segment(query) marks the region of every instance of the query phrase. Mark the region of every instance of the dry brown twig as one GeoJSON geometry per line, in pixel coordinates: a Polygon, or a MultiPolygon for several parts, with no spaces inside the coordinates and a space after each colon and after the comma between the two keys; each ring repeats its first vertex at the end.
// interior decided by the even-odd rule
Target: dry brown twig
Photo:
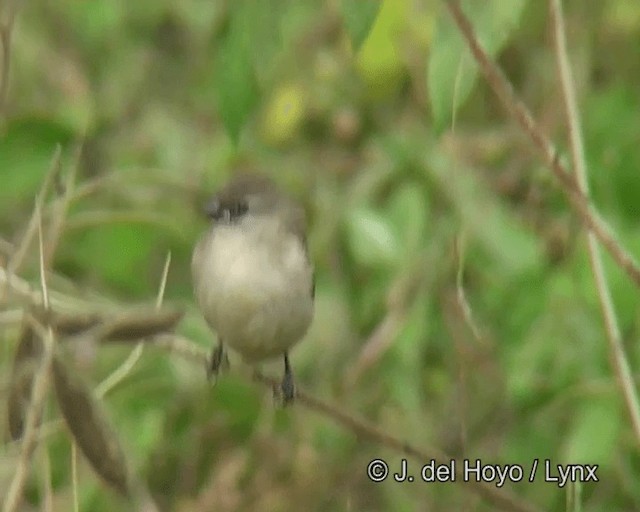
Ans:
{"type": "MultiPolygon", "coordinates": [[[[14,246],[7,242],[7,248],[11,255],[7,268],[0,266],[0,302],[4,301],[9,294],[16,296],[23,301],[25,306],[43,306],[42,291],[33,290],[28,283],[19,277],[18,273],[30,249],[38,227],[36,216],[36,211],[40,211],[40,219],[42,223],[43,212],[47,211],[46,199],[60,175],[61,165],[61,148],[58,144],[53,154],[42,184],[36,198],[36,206],[19,243],[14,246]]],[[[73,196],[65,190],[65,195],[61,200],[63,205],[52,212],[52,225],[61,227],[48,235],[45,247],[47,251],[47,244],[56,242],[61,233],[68,205],[73,196]]],[[[71,297],[49,289],[49,302],[54,309],[64,305],[73,303],[77,307],[81,302],[71,297]]],[[[73,190],[72,180],[75,176],[76,169],[72,168],[67,177],[67,188],[73,190]]],[[[53,252],[48,250],[45,260],[45,268],[48,268],[53,252]]],[[[74,311],[81,308],[73,307],[74,311]]]]}
{"type": "Polygon", "coordinates": [[[378,362],[393,345],[403,325],[408,313],[412,285],[406,276],[400,276],[392,286],[387,298],[387,308],[384,316],[364,343],[345,380],[345,389],[353,389],[362,376],[378,362]]]}
{"type": "Polygon", "coordinates": [[[471,23],[461,8],[459,0],[445,0],[445,4],[459,29],[486,80],[507,111],[519,125],[537,149],[547,167],[551,170],[558,180],[562,189],[579,218],[604,246],[619,267],[623,269],[634,283],[640,288],[640,267],[633,257],[616,238],[611,228],[593,207],[588,198],[580,189],[574,177],[561,162],[557,150],[536,122],[527,107],[516,95],[512,86],[502,71],[491,59],[480,43],[471,23]]]}
{"type": "Polygon", "coordinates": [[[589,251],[606,327],[613,367],[624,396],[636,438],[640,441],[640,407],[633,381],[622,345],[599,256],[596,240],[602,244],[620,268],[624,270],[634,283],[640,288],[640,268],[635,260],[614,236],[611,229],[594,208],[586,194],[586,179],[577,114],[564,42],[564,28],[555,9],[554,26],[556,34],[556,52],[558,56],[563,92],[568,115],[573,159],[578,174],[574,177],[560,161],[556,149],[535,121],[525,104],[516,96],[513,88],[499,67],[492,61],[479,42],[472,25],[462,10],[459,0],[446,0],[446,5],[487,81],[502,104],[534,144],[546,164],[557,178],[563,191],[580,219],[589,230],[589,251]]]}
{"type": "Polygon", "coordinates": [[[83,145],[81,141],[77,146],[74,155],[73,161],[62,185],[62,193],[53,201],[53,210],[51,216],[51,223],[48,230],[45,248],[45,264],[46,268],[50,268],[53,262],[53,258],[64,229],[67,218],[67,213],[70,205],[74,198],[76,177],[77,175],[83,145]]]}
{"type": "MultiPolygon", "coordinates": [[[[468,427],[467,409],[468,405],[468,388],[467,367],[466,362],[463,356],[464,350],[458,337],[453,337],[457,358],[457,377],[456,381],[457,393],[456,407],[457,411],[459,428],[459,438],[462,454],[466,453],[467,447],[468,435],[467,431],[468,427]]],[[[457,265],[456,274],[456,303],[459,309],[465,324],[471,332],[475,341],[481,344],[483,340],[481,336],[480,331],[474,319],[471,308],[467,300],[465,291],[463,285],[465,250],[465,239],[463,234],[459,234],[454,241],[454,259],[457,265]]]]}
{"type": "MultiPolygon", "coordinates": [[[[432,459],[447,460],[452,458],[436,447],[418,448],[384,431],[376,426],[333,405],[314,397],[299,388],[296,402],[334,420],[360,438],[367,439],[382,446],[422,461],[432,459]]],[[[169,330],[175,323],[175,316],[171,313],[159,314],[150,321],[142,315],[142,319],[129,317],[108,320],[100,319],[84,314],[77,317],[52,314],[49,317],[56,328],[73,333],[77,330],[94,329],[102,333],[101,339],[115,338],[126,341],[131,341],[135,335],[150,335],[166,326],[169,330]]],[[[515,512],[535,512],[540,510],[534,506],[519,499],[504,489],[498,489],[494,485],[478,482],[470,482],[468,488],[499,509],[515,512]]],[[[189,360],[204,369],[209,361],[207,351],[190,341],[175,335],[165,334],[146,339],[155,345],[189,360]]],[[[24,297],[33,300],[32,305],[39,306],[43,302],[49,305],[49,290],[43,290],[42,295],[43,299],[29,287],[28,283],[21,282],[24,297]]],[[[255,379],[271,388],[276,384],[276,380],[257,373],[255,379]]],[[[160,303],[168,269],[168,263],[166,263],[158,300],[160,303]]],[[[26,477],[27,466],[23,465],[24,469],[19,478],[22,486],[26,477]]],[[[25,434],[25,439],[31,438],[31,434],[25,434]]],[[[44,269],[44,256],[41,256],[43,262],[41,265],[44,269]]],[[[5,510],[15,510],[14,506],[5,510]]],[[[41,387],[34,384],[34,389],[41,387]]],[[[42,437],[35,435],[36,440],[42,437]]],[[[458,481],[462,481],[459,474],[458,481]]]]}
{"type": "MultiPolygon", "coordinates": [[[[122,318],[113,320],[111,324],[107,321],[102,327],[104,332],[126,334],[115,337],[126,342],[132,340],[134,334],[144,335],[147,341],[153,345],[175,354],[203,368],[203,375],[208,361],[208,351],[185,338],[171,334],[156,334],[165,327],[170,330],[175,324],[175,313],[158,313],[157,318],[150,316],[146,319],[143,314],[142,319],[122,318]],[[149,337],[155,331],[156,335],[149,337]]],[[[297,403],[334,420],[360,438],[367,439],[382,446],[422,461],[427,461],[431,459],[448,460],[453,457],[435,447],[418,448],[382,430],[376,426],[329,403],[314,397],[303,390],[298,388],[297,403]]],[[[514,496],[506,490],[497,488],[493,485],[479,482],[469,482],[468,488],[499,509],[514,512],[541,512],[538,508],[514,496]]],[[[52,314],[53,324],[73,331],[83,328],[95,329],[97,320],[86,315],[76,318],[52,314]]],[[[256,373],[255,379],[271,388],[277,383],[275,379],[256,373]]],[[[39,304],[37,295],[27,288],[27,295],[34,298],[35,306],[39,304]]],[[[162,283],[166,282],[167,264],[163,276],[162,283]]],[[[61,421],[57,421],[53,428],[57,428],[61,421]]],[[[457,480],[462,481],[461,475],[457,475],[457,480]]]]}
{"type": "MultiPolygon", "coordinates": [[[[451,458],[436,447],[418,448],[380,429],[374,425],[335,406],[314,397],[299,388],[296,401],[301,405],[329,417],[358,436],[375,442],[380,445],[415,458],[421,461],[426,461],[432,458],[444,460],[451,458]]],[[[535,506],[519,500],[509,493],[490,484],[469,482],[468,487],[498,508],[509,511],[532,512],[538,510],[535,506]]],[[[191,342],[174,336],[166,336],[156,339],[158,345],[177,353],[203,367],[207,364],[207,352],[191,342]]],[[[28,442],[34,446],[36,426],[35,416],[32,410],[43,397],[35,394],[39,389],[42,396],[46,391],[46,380],[43,386],[37,378],[33,388],[34,394],[27,423],[27,427],[21,453],[27,453],[28,442]]],[[[26,461],[19,475],[17,470],[12,487],[18,482],[18,492],[13,491],[18,501],[27,471],[28,457],[24,457],[26,461]]],[[[49,307],[48,293],[46,287],[43,248],[41,248],[41,270],[43,286],[42,295],[45,308],[49,307]]],[[[258,374],[255,379],[270,387],[277,383],[274,379],[258,374]]],[[[18,502],[7,499],[5,503],[5,511],[15,510],[18,502]]],[[[50,366],[52,356],[48,356],[42,363],[42,369],[47,369],[46,362],[50,366]]],[[[49,372],[40,370],[37,376],[41,379],[45,379],[49,372]]],[[[51,339],[45,345],[53,346],[52,331],[50,327],[51,339]]],[[[4,96],[0,94],[0,102],[4,96]]],[[[555,154],[551,157],[556,160],[555,154]]],[[[53,353],[52,349],[48,352],[53,353]]]]}
{"type": "MultiPolygon", "coordinates": [[[[143,342],[139,342],[124,362],[102,382],[101,382],[96,391],[99,396],[103,396],[111,390],[127,376],[133,368],[142,355],[144,346],[143,342]]],[[[158,294],[156,301],[156,310],[159,311],[162,306],[171,260],[171,252],[169,252],[166,258],[160,283],[158,294]]],[[[181,312],[178,312],[180,317],[170,318],[171,322],[175,325],[181,316],[181,312]]]]}
{"type": "MultiPolygon", "coordinates": [[[[13,294],[14,298],[24,306],[31,306],[42,307],[43,301],[41,291],[33,289],[27,281],[14,274],[10,274],[8,270],[4,267],[0,266],[0,302],[3,301],[8,293],[13,294]]],[[[86,302],[66,294],[49,289],[49,300],[53,309],[81,311],[86,308],[86,302]]]]}
{"type": "MultiPolygon", "coordinates": [[[[0,120],[4,120],[6,114],[6,110],[8,95],[11,58],[11,48],[14,25],[19,5],[19,1],[15,0],[7,2],[6,20],[0,20],[0,40],[2,59],[2,74],[0,77],[0,120]]],[[[4,14],[0,12],[0,15],[4,14]]]]}
{"type": "MultiPolygon", "coordinates": [[[[331,419],[345,428],[361,439],[366,439],[386,448],[413,458],[423,463],[433,459],[444,461],[454,458],[438,448],[430,446],[420,448],[381,429],[372,423],[356,416],[336,406],[318,398],[297,387],[296,396],[296,403],[331,419]]],[[[524,501],[502,488],[498,488],[494,485],[482,482],[469,481],[464,483],[467,488],[498,509],[511,512],[542,512],[539,508],[532,504],[524,501]]],[[[161,348],[205,369],[208,363],[208,351],[204,348],[185,338],[177,335],[160,335],[149,340],[152,345],[161,348]]],[[[253,378],[271,389],[279,384],[279,380],[266,376],[259,372],[253,372],[253,378]]],[[[457,473],[456,482],[462,482],[462,475],[457,473]]]]}
{"type": "Polygon", "coordinates": [[[463,284],[464,264],[465,246],[464,235],[459,235],[456,239],[454,245],[454,256],[457,263],[456,282],[456,297],[458,306],[463,316],[465,323],[468,327],[473,335],[475,341],[480,345],[487,345],[474,318],[471,307],[468,302],[463,284]]]}
{"type": "MultiPolygon", "coordinates": [[[[16,468],[3,505],[3,512],[16,512],[19,508],[32,456],[37,444],[38,425],[40,420],[44,403],[50,384],[50,373],[54,355],[54,336],[52,327],[49,325],[42,340],[43,348],[40,365],[34,377],[33,382],[30,402],[25,421],[24,435],[16,468]]],[[[44,246],[42,228],[42,223],[39,207],[36,203],[36,214],[38,221],[39,248],[40,258],[40,275],[44,310],[49,310],[50,305],[46,277],[46,270],[44,264],[44,246]]]]}
{"type": "MultiPolygon", "coordinates": [[[[640,404],[630,368],[622,343],[620,331],[603,265],[598,241],[593,232],[587,231],[588,252],[606,332],[613,369],[626,403],[637,442],[640,444],[640,404]]],[[[570,66],[566,44],[565,25],[561,0],[550,0],[550,11],[554,34],[556,56],[565,107],[574,171],[579,188],[584,195],[588,197],[588,187],[587,170],[584,153],[579,114],[575,94],[575,87],[570,66]]]]}
{"type": "Polygon", "coordinates": [[[38,228],[38,219],[36,213],[41,215],[46,198],[56,180],[61,168],[61,146],[57,145],[52,156],[51,160],[38,194],[36,197],[36,205],[20,243],[15,249],[7,266],[8,274],[10,278],[18,273],[30,248],[38,228]]]}

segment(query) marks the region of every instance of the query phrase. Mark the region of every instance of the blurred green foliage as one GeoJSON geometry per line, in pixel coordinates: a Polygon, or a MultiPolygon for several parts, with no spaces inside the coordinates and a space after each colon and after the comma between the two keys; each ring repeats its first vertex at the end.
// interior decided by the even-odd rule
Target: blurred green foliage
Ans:
{"type": "MultiPolygon", "coordinates": [[[[160,1],[22,1],[14,31],[7,114],[0,139],[0,260],[6,262],[28,223],[37,193],[57,144],[63,149],[62,169],[70,169],[81,144],[77,187],[54,262],[50,286],[82,300],[75,308],[122,308],[138,302],[154,303],[167,252],[173,254],[165,298],[188,308],[179,333],[208,348],[214,339],[193,304],[189,271],[191,249],[206,224],[199,211],[206,198],[235,171],[255,168],[266,172],[306,206],[309,216],[309,242],[317,273],[316,315],[312,328],[292,357],[299,385],[409,442],[439,446],[456,456],[529,467],[534,457],[560,463],[600,464],[600,483],[582,486],[582,511],[640,510],[640,456],[611,366],[582,230],[553,181],[480,78],[442,4],[434,0],[160,1]],[[456,288],[461,258],[466,299],[481,336],[474,336],[456,288]]],[[[103,400],[138,475],[146,482],[162,510],[495,510],[474,497],[464,485],[371,483],[365,474],[368,461],[382,456],[396,469],[400,456],[363,440],[305,408],[274,410],[270,393],[232,371],[211,388],[201,368],[148,347],[130,375],[103,400]]],[[[570,55],[575,70],[593,199],[631,253],[640,256],[638,220],[640,104],[640,6],[636,0],[570,1],[565,2],[570,55]]],[[[463,1],[482,40],[563,153],[567,147],[566,127],[549,30],[546,2],[463,1]]],[[[640,366],[638,291],[607,258],[606,269],[634,375],[640,366]]],[[[50,459],[55,511],[72,509],[70,440],[60,427],[42,443],[50,459]]],[[[93,384],[105,379],[128,356],[131,347],[95,347],[87,341],[69,349],[71,361],[93,384]]],[[[106,488],[79,459],[80,510],[127,510],[128,505],[106,488]]],[[[510,486],[514,492],[549,511],[565,511],[568,491],[539,479],[510,486]]],[[[1,397],[6,390],[18,324],[3,320],[0,349],[1,397]]],[[[25,511],[40,507],[44,466],[39,463],[30,481],[25,511]]],[[[11,475],[16,449],[8,444],[0,452],[0,491],[11,475]]],[[[34,248],[21,275],[38,287],[38,256],[34,248]]],[[[22,306],[3,299],[3,313],[22,306]]]]}
{"type": "MultiPolygon", "coordinates": [[[[459,106],[465,103],[477,79],[477,65],[452,19],[443,17],[439,23],[433,43],[428,65],[427,79],[435,131],[440,132],[452,126],[452,120],[459,106]]],[[[493,0],[486,2],[477,2],[470,0],[463,3],[463,9],[472,21],[475,33],[488,55],[493,56],[500,52],[511,36],[515,27],[519,25],[520,16],[527,4],[527,0],[519,0],[508,2],[501,0],[493,0]]]]}

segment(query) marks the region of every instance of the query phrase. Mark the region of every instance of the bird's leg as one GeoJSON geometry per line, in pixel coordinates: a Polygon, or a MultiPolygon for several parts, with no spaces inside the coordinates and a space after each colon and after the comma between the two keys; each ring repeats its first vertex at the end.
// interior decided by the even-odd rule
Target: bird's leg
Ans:
{"type": "Polygon", "coordinates": [[[224,344],[220,341],[213,350],[207,366],[207,377],[209,381],[215,382],[220,371],[225,370],[229,367],[229,362],[228,357],[224,348],[224,344]]]}
{"type": "Polygon", "coordinates": [[[282,394],[283,404],[286,405],[294,401],[295,393],[295,387],[293,374],[289,360],[288,354],[286,351],[284,354],[284,371],[283,378],[280,385],[280,390],[282,394]]]}

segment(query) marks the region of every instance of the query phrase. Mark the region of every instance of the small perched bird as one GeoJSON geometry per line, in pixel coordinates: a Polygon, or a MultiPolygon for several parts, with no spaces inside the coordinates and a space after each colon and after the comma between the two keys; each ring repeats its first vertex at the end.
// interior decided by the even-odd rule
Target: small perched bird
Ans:
{"type": "Polygon", "coordinates": [[[307,250],[305,216],[302,207],[280,192],[269,178],[255,174],[240,174],[234,178],[215,195],[206,207],[207,216],[211,219],[211,225],[195,246],[191,266],[194,290],[198,304],[209,326],[217,333],[218,343],[212,354],[208,371],[210,376],[217,375],[222,365],[227,363],[225,347],[231,348],[250,364],[277,357],[284,357],[284,374],[279,390],[285,403],[292,401],[295,394],[294,380],[289,358],[289,351],[306,333],[313,318],[314,274],[307,250]]]}

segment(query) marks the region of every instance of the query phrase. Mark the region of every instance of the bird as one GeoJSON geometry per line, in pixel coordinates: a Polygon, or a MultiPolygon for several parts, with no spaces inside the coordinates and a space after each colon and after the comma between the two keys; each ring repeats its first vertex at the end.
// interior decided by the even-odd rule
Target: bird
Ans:
{"type": "Polygon", "coordinates": [[[233,177],[216,192],[204,209],[211,224],[196,243],[192,254],[191,271],[195,298],[204,318],[218,339],[209,359],[207,372],[210,378],[216,377],[222,368],[228,366],[227,347],[235,352],[249,365],[255,366],[264,361],[281,357],[284,364],[283,376],[279,386],[274,387],[274,394],[281,397],[285,405],[292,402],[295,396],[295,384],[289,357],[290,351],[307,333],[314,315],[315,276],[307,245],[305,212],[301,205],[279,190],[273,181],[263,174],[244,172],[233,177]]]}

